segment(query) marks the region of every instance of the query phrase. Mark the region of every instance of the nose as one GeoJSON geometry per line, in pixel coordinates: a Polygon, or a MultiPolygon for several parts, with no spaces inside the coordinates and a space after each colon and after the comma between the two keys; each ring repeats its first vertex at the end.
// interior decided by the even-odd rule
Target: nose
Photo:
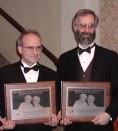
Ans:
{"type": "Polygon", "coordinates": [[[84,28],[84,31],[88,33],[89,31],[90,33],[91,29],[88,25],[84,28]]]}
{"type": "Polygon", "coordinates": [[[37,47],[34,47],[33,49],[33,53],[36,54],[38,54],[39,50],[37,47]]]}

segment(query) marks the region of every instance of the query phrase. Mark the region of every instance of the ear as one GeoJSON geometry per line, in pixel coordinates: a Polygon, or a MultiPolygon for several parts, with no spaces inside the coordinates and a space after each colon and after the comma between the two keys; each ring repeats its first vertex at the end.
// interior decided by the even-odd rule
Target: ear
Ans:
{"type": "Polygon", "coordinates": [[[22,47],[20,46],[17,47],[19,53],[22,54],[22,47]]]}
{"type": "Polygon", "coordinates": [[[78,25],[77,25],[73,23],[72,24],[72,30],[75,35],[75,32],[79,31],[78,30],[78,25]]]}
{"type": "Polygon", "coordinates": [[[73,31],[76,32],[77,32],[78,28],[78,25],[74,24],[73,25],[73,31]]]}

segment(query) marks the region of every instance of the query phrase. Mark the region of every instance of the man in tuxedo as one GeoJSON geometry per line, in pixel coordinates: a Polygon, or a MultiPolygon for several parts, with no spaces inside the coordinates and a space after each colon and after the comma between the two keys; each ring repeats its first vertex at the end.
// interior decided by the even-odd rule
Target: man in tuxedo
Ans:
{"type": "Polygon", "coordinates": [[[60,96],[61,96],[59,92],[61,92],[61,81],[86,81],[107,82],[111,82],[111,93],[112,97],[109,105],[107,109],[103,113],[99,114],[90,122],[72,122],[68,119],[66,118],[61,120],[61,124],[65,125],[65,131],[113,131],[113,123],[116,118],[118,114],[118,66],[117,53],[99,46],[95,43],[96,31],[99,22],[99,18],[98,17],[92,10],[86,9],[82,9],[77,12],[74,17],[72,21],[72,27],[77,43],[77,47],[65,53],[64,53],[60,56],[57,71],[57,85],[58,101],[58,105],[60,105],[60,96]]]}
{"type": "MultiPolygon", "coordinates": [[[[55,71],[52,70],[45,66],[38,63],[39,58],[40,60],[42,49],[42,41],[40,35],[37,31],[29,30],[24,32],[19,36],[19,37],[16,43],[17,45],[17,50],[21,57],[20,61],[19,61],[16,63],[2,67],[1,69],[0,67],[0,102],[1,116],[4,117],[5,117],[4,96],[4,84],[11,83],[24,83],[46,81],[53,81],[56,79],[56,75],[55,71]]],[[[16,131],[51,131],[52,127],[52,126],[56,126],[57,122],[56,115],[53,115],[51,121],[50,119],[49,123],[41,124],[20,125],[18,126],[16,125],[14,129],[16,131]]]]}

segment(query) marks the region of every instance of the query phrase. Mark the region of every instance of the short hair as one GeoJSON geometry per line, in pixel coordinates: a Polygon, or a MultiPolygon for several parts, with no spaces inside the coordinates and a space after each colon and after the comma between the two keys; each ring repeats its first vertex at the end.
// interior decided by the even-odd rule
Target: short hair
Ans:
{"type": "Polygon", "coordinates": [[[79,97],[83,97],[87,98],[87,95],[83,93],[79,95],[81,96],[79,97]]]}
{"type": "Polygon", "coordinates": [[[40,101],[40,97],[38,96],[33,96],[33,100],[37,100],[40,101]]]}
{"type": "Polygon", "coordinates": [[[23,98],[26,100],[27,98],[31,98],[32,100],[32,96],[31,95],[27,95],[23,98]]]}
{"type": "MultiPolygon", "coordinates": [[[[16,42],[17,47],[18,45],[22,45],[23,43],[23,41],[22,41],[24,37],[25,36],[29,34],[33,34],[37,36],[41,39],[41,36],[40,36],[39,32],[38,32],[34,30],[30,30],[32,29],[28,30],[25,30],[18,38],[16,42]]],[[[43,40],[41,40],[41,41],[42,41],[43,40]]]]}
{"type": "Polygon", "coordinates": [[[88,100],[89,98],[94,100],[95,102],[95,96],[91,95],[88,95],[88,100]]]}
{"type": "Polygon", "coordinates": [[[99,18],[95,13],[95,12],[89,9],[82,9],[78,11],[77,12],[73,18],[72,21],[72,28],[75,33],[75,29],[78,25],[78,17],[83,16],[85,16],[89,14],[94,16],[95,21],[94,25],[95,23],[95,27],[97,27],[99,23],[99,18]]]}

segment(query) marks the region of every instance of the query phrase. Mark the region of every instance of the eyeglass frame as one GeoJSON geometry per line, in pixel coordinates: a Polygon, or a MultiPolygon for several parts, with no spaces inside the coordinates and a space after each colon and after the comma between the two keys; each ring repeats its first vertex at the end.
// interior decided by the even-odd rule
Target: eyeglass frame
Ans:
{"type": "Polygon", "coordinates": [[[91,30],[94,30],[96,26],[94,25],[96,24],[91,23],[87,24],[83,23],[77,25],[82,29],[86,29],[87,27],[91,30]]]}
{"type": "Polygon", "coordinates": [[[25,48],[30,51],[34,51],[35,48],[37,51],[42,51],[43,46],[42,45],[40,46],[27,46],[19,45],[24,48],[25,48]]]}

